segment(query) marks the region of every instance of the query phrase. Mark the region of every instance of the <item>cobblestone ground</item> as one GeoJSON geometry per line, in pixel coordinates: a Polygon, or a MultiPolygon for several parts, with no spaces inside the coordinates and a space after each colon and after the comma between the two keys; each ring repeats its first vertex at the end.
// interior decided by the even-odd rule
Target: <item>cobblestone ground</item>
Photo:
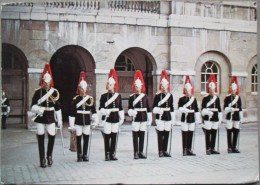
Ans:
{"type": "MultiPolygon", "coordinates": [[[[52,183],[58,184],[69,183],[131,183],[204,183],[247,183],[259,180],[258,161],[258,129],[256,123],[242,125],[240,140],[240,146],[241,154],[228,154],[226,151],[227,146],[226,139],[226,133],[224,125],[221,125],[220,132],[220,155],[211,155],[209,156],[205,154],[205,146],[204,135],[199,125],[196,130],[195,149],[197,156],[193,157],[187,156],[182,156],[181,139],[181,133],[180,126],[173,127],[172,158],[158,158],[156,134],[154,127],[150,130],[148,154],[148,159],[133,160],[132,137],[131,126],[127,125],[122,126],[119,138],[118,149],[117,155],[119,159],[118,161],[104,161],[104,144],[103,139],[99,130],[94,130],[92,140],[92,144],[90,157],[90,161],[80,163],[76,162],[76,153],[69,150],[70,135],[65,126],[63,130],[66,148],[65,147],[66,154],[63,156],[60,134],[57,134],[53,155],[54,162],[53,166],[43,169],[39,167],[39,163],[37,143],[35,132],[17,127],[12,127],[2,131],[1,148],[1,179],[2,183],[20,184],[43,183],[49,184],[52,183]]],[[[47,136],[45,136],[45,147],[47,144],[47,136]]]]}

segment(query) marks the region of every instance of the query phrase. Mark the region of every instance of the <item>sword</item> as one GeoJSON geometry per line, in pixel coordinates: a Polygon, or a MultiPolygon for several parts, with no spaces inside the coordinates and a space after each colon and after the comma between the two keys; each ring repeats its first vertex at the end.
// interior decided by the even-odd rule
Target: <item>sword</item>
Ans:
{"type": "Polygon", "coordinates": [[[146,127],[148,127],[147,130],[147,135],[146,148],[146,157],[147,159],[148,146],[148,142],[149,134],[150,126],[150,125],[146,127]]]}
{"type": "Polygon", "coordinates": [[[192,150],[193,152],[194,150],[195,140],[196,126],[195,124],[195,127],[193,137],[192,150]]]}
{"type": "Polygon", "coordinates": [[[118,138],[120,131],[120,124],[118,127],[118,131],[116,139],[115,152],[115,156],[117,151],[118,138]]]}
{"type": "Polygon", "coordinates": [[[218,153],[219,151],[219,127],[217,133],[218,131],[218,153]]]}
{"type": "Polygon", "coordinates": [[[65,155],[65,150],[64,149],[65,147],[63,137],[62,130],[62,126],[54,128],[57,130],[60,130],[60,132],[62,144],[63,155],[65,155]]]}
{"type": "Polygon", "coordinates": [[[171,133],[170,138],[170,143],[169,150],[169,154],[171,154],[171,150],[172,142],[172,134],[173,126],[171,124],[171,131],[170,135],[171,133]]]}
{"type": "Polygon", "coordinates": [[[88,152],[87,156],[89,159],[90,154],[91,144],[91,140],[93,132],[92,127],[94,125],[90,125],[90,133],[88,147],[88,152]]]}

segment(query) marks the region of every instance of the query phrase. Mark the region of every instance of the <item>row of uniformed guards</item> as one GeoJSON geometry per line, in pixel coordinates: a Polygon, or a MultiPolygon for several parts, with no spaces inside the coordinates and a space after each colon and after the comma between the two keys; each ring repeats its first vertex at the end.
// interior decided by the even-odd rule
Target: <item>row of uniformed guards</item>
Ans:
{"type": "MultiPolygon", "coordinates": [[[[37,114],[34,120],[37,124],[37,134],[41,167],[46,168],[44,141],[44,136],[45,124],[47,129],[49,138],[47,153],[47,161],[49,166],[53,164],[52,155],[56,131],[55,130],[55,123],[58,123],[58,127],[62,127],[62,120],[59,99],[59,92],[53,87],[53,81],[50,66],[46,64],[39,83],[41,87],[36,89],[32,102],[32,111],[37,114]]],[[[81,72],[77,91],[78,95],[73,99],[69,120],[71,128],[76,130],[77,140],[77,155],[78,161],[88,161],[89,136],[91,133],[91,125],[97,125],[99,121],[99,117],[95,108],[93,97],[87,95],[87,85],[85,73],[81,72]],[[81,139],[83,134],[83,152],[82,154],[81,139]]],[[[118,82],[115,70],[111,68],[106,87],[108,92],[101,96],[99,112],[102,116],[102,121],[104,128],[103,132],[105,149],[105,160],[117,160],[116,153],[116,148],[118,137],[119,126],[124,122],[124,112],[122,108],[121,97],[119,93],[115,92],[118,88],[118,82]]],[[[152,113],[149,107],[147,95],[143,93],[145,89],[144,81],[140,70],[136,70],[132,90],[134,92],[129,99],[129,107],[128,114],[133,117],[132,128],[133,126],[133,133],[134,159],[143,158],[147,158],[143,152],[144,144],[144,136],[148,126],[150,126],[152,121],[152,113]]],[[[158,139],[158,149],[159,157],[171,157],[167,150],[170,132],[175,120],[175,115],[173,105],[173,99],[172,95],[169,91],[170,87],[170,82],[165,70],[163,70],[161,76],[159,88],[160,91],[154,96],[153,111],[156,116],[156,127],[158,139]]],[[[179,99],[178,105],[179,111],[181,111],[183,155],[195,155],[192,150],[192,141],[196,124],[199,120],[199,111],[196,99],[193,95],[193,88],[189,76],[186,76],[184,88],[184,96],[179,99]]],[[[221,111],[219,99],[214,93],[216,92],[216,82],[214,76],[211,75],[207,86],[209,95],[204,98],[202,102],[202,114],[204,121],[203,128],[205,132],[206,150],[206,154],[219,154],[215,149],[216,132],[221,121],[221,111]]],[[[240,153],[236,147],[239,130],[239,124],[242,118],[241,100],[239,96],[237,77],[233,77],[231,86],[229,91],[231,94],[226,97],[224,106],[227,122],[228,153],[240,153]]]]}

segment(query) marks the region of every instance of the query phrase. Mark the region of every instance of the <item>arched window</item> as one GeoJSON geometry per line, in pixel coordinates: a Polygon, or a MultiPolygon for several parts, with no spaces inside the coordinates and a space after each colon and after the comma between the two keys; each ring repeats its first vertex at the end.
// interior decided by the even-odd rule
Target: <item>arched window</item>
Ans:
{"type": "Polygon", "coordinates": [[[120,55],[117,59],[115,63],[115,67],[114,67],[116,71],[135,71],[135,67],[132,62],[129,58],[123,55],[120,55]]]}
{"type": "Polygon", "coordinates": [[[206,88],[208,80],[209,80],[210,74],[215,74],[216,81],[218,90],[219,90],[219,69],[216,63],[212,61],[207,61],[209,62],[204,63],[201,69],[201,92],[204,93],[206,92],[206,88]]]}
{"type": "Polygon", "coordinates": [[[257,80],[257,64],[255,64],[252,69],[251,76],[251,88],[252,92],[257,92],[257,83],[258,85],[257,80]]]}

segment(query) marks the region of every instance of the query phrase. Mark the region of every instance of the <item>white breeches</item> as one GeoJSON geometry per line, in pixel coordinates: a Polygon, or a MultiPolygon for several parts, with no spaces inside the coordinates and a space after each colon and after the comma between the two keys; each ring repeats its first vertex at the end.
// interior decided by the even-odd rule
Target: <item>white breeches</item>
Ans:
{"type": "Polygon", "coordinates": [[[194,131],[195,129],[195,123],[189,123],[181,122],[182,127],[182,131],[194,131]]]}
{"type": "Polygon", "coordinates": [[[132,122],[132,130],[136,132],[139,131],[146,131],[146,129],[147,121],[143,122],[132,122]]]}
{"type": "Polygon", "coordinates": [[[204,121],[203,129],[204,128],[207,130],[215,129],[216,131],[219,127],[219,122],[208,121],[204,121]]]}
{"type": "Polygon", "coordinates": [[[45,124],[40,123],[36,123],[37,130],[37,134],[40,135],[46,134],[45,133],[45,127],[46,125],[46,129],[49,134],[53,136],[56,134],[55,123],[45,124]]]}
{"type": "Polygon", "coordinates": [[[84,125],[86,126],[80,125],[75,125],[76,133],[77,136],[81,136],[82,134],[82,133],[86,135],[90,135],[90,125],[84,125]]]}
{"type": "Polygon", "coordinates": [[[104,133],[107,134],[111,134],[111,132],[116,133],[118,132],[119,124],[120,123],[114,123],[104,122],[104,133]]]}
{"type": "Polygon", "coordinates": [[[228,129],[232,129],[233,127],[237,129],[240,129],[240,121],[233,121],[227,120],[226,123],[226,128],[228,129]]]}
{"type": "Polygon", "coordinates": [[[156,127],[158,131],[165,131],[163,130],[167,131],[170,131],[171,129],[171,123],[173,122],[169,121],[165,121],[156,119],[155,122],[157,126],[158,127],[156,127]]]}

